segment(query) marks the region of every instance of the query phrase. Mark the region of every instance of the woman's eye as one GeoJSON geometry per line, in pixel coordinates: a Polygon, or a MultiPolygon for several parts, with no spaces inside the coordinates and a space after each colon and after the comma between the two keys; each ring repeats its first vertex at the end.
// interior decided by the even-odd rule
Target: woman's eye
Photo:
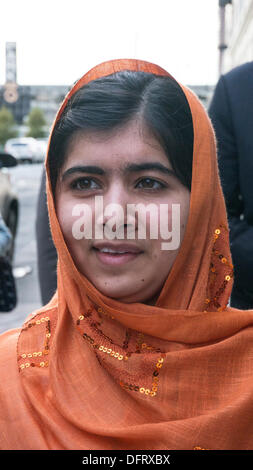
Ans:
{"type": "Polygon", "coordinates": [[[79,178],[71,183],[71,189],[80,190],[88,190],[99,189],[100,187],[98,183],[94,180],[91,178],[79,178]]]}
{"type": "Polygon", "coordinates": [[[156,190],[162,189],[166,187],[165,183],[164,185],[163,183],[151,178],[144,178],[138,182],[137,187],[141,187],[141,189],[145,189],[156,190]]]}

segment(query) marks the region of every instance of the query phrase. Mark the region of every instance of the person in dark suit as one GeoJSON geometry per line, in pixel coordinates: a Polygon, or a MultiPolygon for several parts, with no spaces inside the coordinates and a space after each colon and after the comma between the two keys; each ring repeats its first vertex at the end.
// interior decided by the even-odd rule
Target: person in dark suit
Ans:
{"type": "Polygon", "coordinates": [[[209,114],[215,130],[217,140],[219,169],[229,220],[231,249],[235,272],[234,286],[231,298],[231,306],[243,309],[253,308],[253,62],[249,62],[233,69],[219,78],[209,109],[209,114]]]}
{"type": "Polygon", "coordinates": [[[52,238],[50,229],[46,193],[46,178],[45,169],[43,169],[40,188],[38,197],[36,219],[36,236],[37,250],[38,272],[41,298],[43,305],[47,304],[54,294],[57,288],[57,253],[52,238]]]}

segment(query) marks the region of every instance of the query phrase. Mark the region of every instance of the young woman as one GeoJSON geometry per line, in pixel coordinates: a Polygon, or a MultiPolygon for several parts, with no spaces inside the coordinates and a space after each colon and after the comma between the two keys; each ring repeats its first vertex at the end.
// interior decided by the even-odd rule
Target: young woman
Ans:
{"type": "Polygon", "coordinates": [[[2,379],[0,388],[1,420],[0,449],[251,449],[253,444],[252,401],[253,311],[240,311],[228,307],[233,275],[229,246],[226,212],[217,170],[214,133],[204,109],[192,92],[181,86],[163,69],[147,62],[132,60],[116,60],[99,65],[82,77],[68,94],[59,111],[52,130],[46,164],[48,205],[52,234],[58,255],[58,289],[48,305],[30,315],[22,328],[6,332],[0,338],[0,367],[2,379]],[[160,229],[165,218],[174,242],[163,247],[165,239],[160,229]],[[112,205],[123,210],[117,219],[108,209],[112,205]],[[140,238],[138,230],[145,225],[148,235],[140,238]],[[158,229],[156,238],[150,235],[156,224],[158,229]],[[180,209],[179,217],[174,217],[175,207],[180,209]],[[140,207],[139,218],[134,210],[139,203],[140,207]],[[103,202],[103,210],[99,209],[96,201],[103,202]],[[155,208],[163,209],[157,216],[155,208]],[[122,236],[113,238],[115,231],[122,236]]]}

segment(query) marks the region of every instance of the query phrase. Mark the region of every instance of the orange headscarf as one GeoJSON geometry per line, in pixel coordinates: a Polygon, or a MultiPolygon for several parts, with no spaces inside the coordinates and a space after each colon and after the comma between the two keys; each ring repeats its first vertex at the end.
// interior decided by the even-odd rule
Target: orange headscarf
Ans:
{"type": "MultiPolygon", "coordinates": [[[[253,380],[253,311],[241,311],[227,307],[232,285],[233,270],[231,263],[226,212],[217,169],[215,141],[211,124],[201,104],[191,91],[182,87],[191,109],[194,129],[194,145],[192,187],[188,224],[179,253],[155,306],[140,303],[124,304],[101,294],[76,268],[64,240],[56,215],[47,160],[47,192],[51,229],[58,256],[58,289],[50,303],[30,316],[22,328],[7,332],[0,337],[0,369],[1,373],[0,402],[1,416],[0,449],[251,449],[253,445],[253,380]]],[[[131,70],[149,72],[159,75],[169,75],[166,71],[155,65],[138,60],[117,60],[100,64],[82,77],[68,94],[57,115],[57,120],[72,94],[89,81],[122,70],[131,70]]]]}

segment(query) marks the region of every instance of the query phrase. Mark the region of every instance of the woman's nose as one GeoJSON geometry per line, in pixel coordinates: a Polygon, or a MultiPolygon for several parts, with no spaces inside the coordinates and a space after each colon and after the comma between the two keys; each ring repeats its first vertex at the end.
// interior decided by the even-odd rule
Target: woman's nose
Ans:
{"type": "Polygon", "coordinates": [[[128,205],[131,201],[131,197],[129,193],[125,187],[121,182],[116,182],[111,185],[106,193],[103,197],[103,226],[110,231],[117,232],[118,238],[125,238],[127,231],[134,230],[135,224],[134,218],[130,215],[128,209],[128,205]]]}
{"type": "Polygon", "coordinates": [[[104,199],[104,206],[114,205],[113,204],[121,206],[124,210],[128,202],[129,198],[129,193],[122,181],[116,181],[111,183],[103,197],[104,199]]]}

